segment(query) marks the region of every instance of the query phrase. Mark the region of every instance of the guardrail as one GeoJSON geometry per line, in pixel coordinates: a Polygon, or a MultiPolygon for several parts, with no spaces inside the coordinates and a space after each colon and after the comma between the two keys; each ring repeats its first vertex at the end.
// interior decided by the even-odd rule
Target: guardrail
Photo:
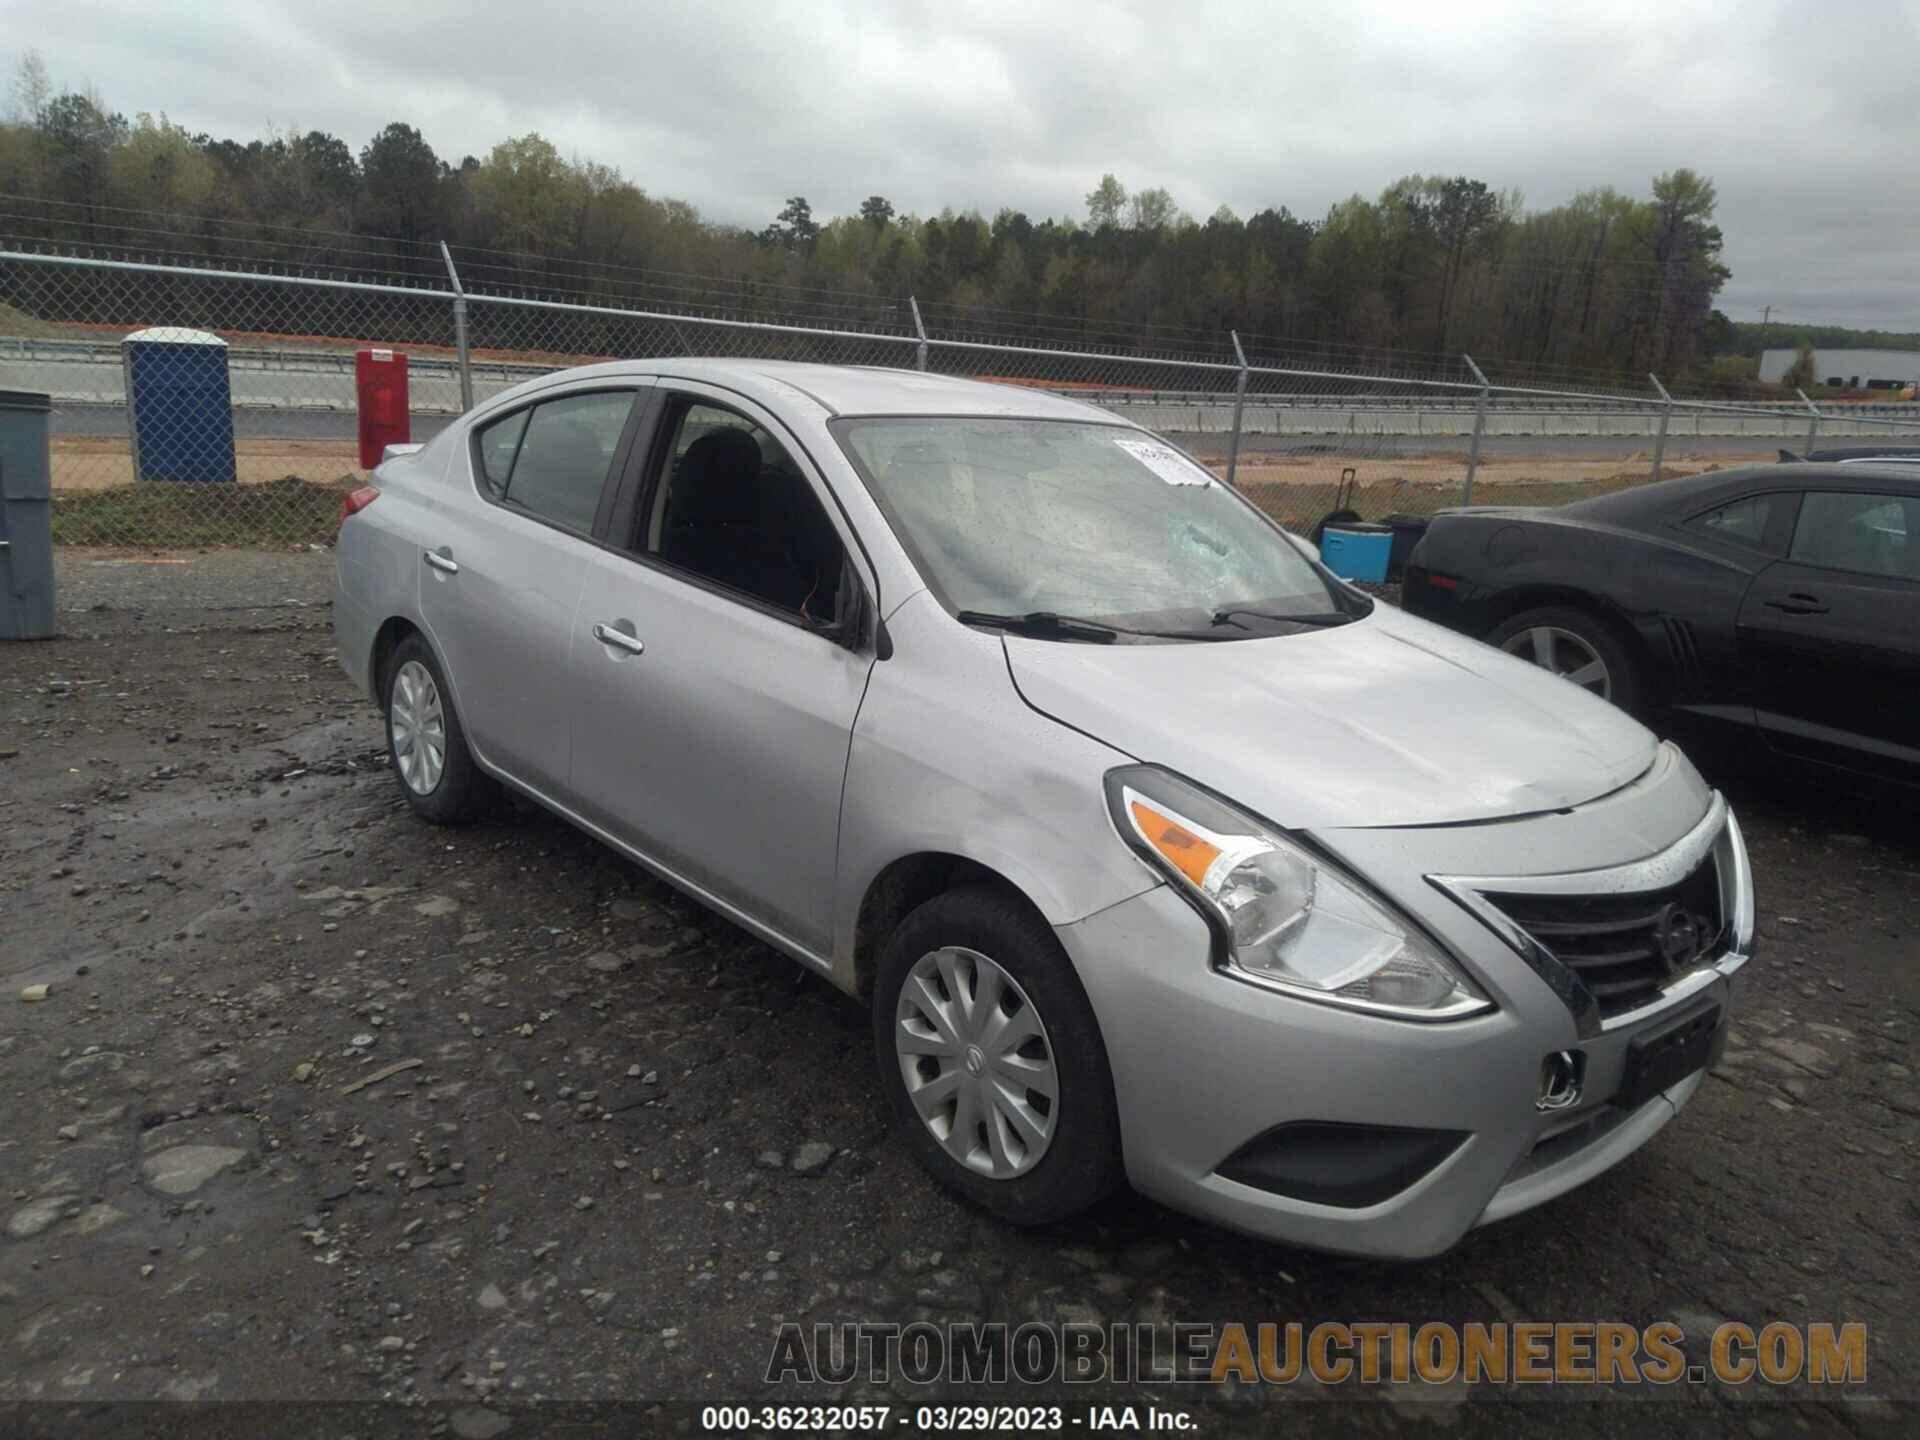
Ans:
{"type": "MultiPolygon", "coordinates": [[[[1064,384],[1038,387],[1122,413],[1148,428],[1200,434],[1227,433],[1238,402],[1246,434],[1317,436],[1354,433],[1417,438],[1467,438],[1483,405],[1477,394],[1254,393],[1237,402],[1233,393],[1064,384]]],[[[228,354],[235,408],[346,413],[354,411],[354,348],[231,345],[228,354]],[[332,384],[274,386],[243,377],[320,377],[332,384]]],[[[61,403],[113,406],[125,404],[120,342],[0,335],[0,387],[43,388],[61,403]]],[[[1485,407],[1485,434],[1492,436],[1654,436],[1665,406],[1658,398],[1523,394],[1496,391],[1485,407]]],[[[1668,423],[1669,437],[1797,438],[1806,430],[1807,410],[1797,402],[1752,401],[1708,406],[1676,401],[1668,423]]],[[[408,352],[417,413],[460,414],[458,357],[408,352]]],[[[1822,411],[1822,429],[1829,434],[1882,434],[1872,421],[1920,422],[1920,406],[1865,402],[1822,411]]],[[[565,367],[474,356],[468,366],[476,398],[488,398],[513,385],[565,367]]]]}
{"type": "Polygon", "coordinates": [[[407,352],[416,435],[515,385],[588,358],[689,356],[713,359],[895,367],[1023,385],[1092,403],[1224,460],[1223,478],[1235,484],[1245,447],[1261,452],[1260,489],[1285,524],[1307,523],[1337,506],[1373,516],[1472,502],[1476,486],[1543,504],[1671,475],[1670,447],[1711,436],[1800,453],[1824,439],[1877,437],[1920,443],[1920,405],[1890,403],[1724,402],[1675,397],[1652,375],[1639,385],[1596,374],[1590,389],[1500,383],[1464,354],[1375,371],[1269,363],[1229,333],[1203,357],[1132,349],[1068,350],[974,334],[930,334],[910,298],[890,326],[856,330],[720,314],[697,315],[465,289],[450,262],[444,287],[0,249],[0,326],[34,333],[0,334],[0,387],[47,391],[55,398],[53,469],[57,539],[63,546],[324,543],[334,532],[341,488],[357,482],[355,349],[374,346],[407,352]],[[121,335],[154,324],[186,325],[226,336],[233,438],[212,478],[233,484],[162,485],[143,480],[129,425],[121,335]],[[1504,437],[1546,439],[1547,443],[1498,445],[1504,437]]]}

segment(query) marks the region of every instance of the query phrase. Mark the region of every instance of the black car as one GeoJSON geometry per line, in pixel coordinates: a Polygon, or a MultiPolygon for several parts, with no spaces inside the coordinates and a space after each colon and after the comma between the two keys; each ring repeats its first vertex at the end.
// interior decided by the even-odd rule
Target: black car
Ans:
{"type": "Polygon", "coordinates": [[[1779,450],[1779,460],[1784,463],[1805,462],[1834,462],[1850,464],[1879,463],[1912,464],[1920,463],[1920,446],[1891,444],[1858,444],[1820,448],[1798,455],[1787,449],[1779,450]]]}
{"type": "Polygon", "coordinates": [[[1656,483],[1555,508],[1476,507],[1440,513],[1410,558],[1403,588],[1406,609],[1552,669],[1666,729],[1736,731],[1763,739],[1769,752],[1920,785],[1920,470],[1910,464],[1796,463],[1708,473],[1656,483]]]}

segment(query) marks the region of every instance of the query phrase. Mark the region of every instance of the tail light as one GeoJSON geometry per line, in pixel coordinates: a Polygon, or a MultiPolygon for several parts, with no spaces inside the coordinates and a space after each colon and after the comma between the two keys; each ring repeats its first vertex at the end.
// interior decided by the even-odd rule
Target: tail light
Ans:
{"type": "Polygon", "coordinates": [[[340,520],[343,524],[347,519],[365,508],[378,498],[381,492],[377,487],[369,484],[355,488],[344,497],[340,514],[340,520]]]}

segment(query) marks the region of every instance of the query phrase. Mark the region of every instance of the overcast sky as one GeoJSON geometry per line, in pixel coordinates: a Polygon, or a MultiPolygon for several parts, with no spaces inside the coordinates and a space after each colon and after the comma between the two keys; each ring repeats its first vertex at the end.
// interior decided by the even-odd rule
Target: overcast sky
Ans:
{"type": "Polygon", "coordinates": [[[1132,187],[1163,186],[1199,218],[1225,202],[1243,216],[1271,204],[1318,218],[1331,202],[1413,172],[1467,173],[1544,208],[1592,186],[1644,194],[1651,175],[1686,164],[1716,181],[1731,279],[1719,303],[1731,315],[1920,329],[1920,154],[1913,101],[1920,82],[1920,0],[1854,5],[1739,3],[1372,3],[1368,0],[1097,0],[698,0],[584,5],[493,0],[282,0],[202,6],[126,0],[7,0],[6,45],[37,47],[59,86],[94,85],[121,112],[164,111],[188,128],[248,139],[269,129],[330,130],[358,148],[389,119],[408,120],[450,161],[535,129],[571,155],[613,165],[654,194],[688,199],[710,218],[760,227],[796,192],[821,216],[848,211],[876,191],[904,210],[1014,206],[1036,217],[1083,213],[1083,194],[1108,170],[1132,187]]]}

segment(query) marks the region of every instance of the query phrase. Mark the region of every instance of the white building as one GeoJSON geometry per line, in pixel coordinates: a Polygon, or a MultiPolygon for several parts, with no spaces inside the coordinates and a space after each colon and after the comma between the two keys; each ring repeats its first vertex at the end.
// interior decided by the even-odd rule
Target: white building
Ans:
{"type": "MultiPolygon", "coordinates": [[[[1816,349],[1814,353],[1814,379],[1821,384],[1893,389],[1920,383],[1920,351],[1873,349],[1816,349]]],[[[1771,348],[1764,351],[1759,368],[1759,379],[1764,382],[1780,382],[1799,354],[1796,348],[1771,348]]]]}

